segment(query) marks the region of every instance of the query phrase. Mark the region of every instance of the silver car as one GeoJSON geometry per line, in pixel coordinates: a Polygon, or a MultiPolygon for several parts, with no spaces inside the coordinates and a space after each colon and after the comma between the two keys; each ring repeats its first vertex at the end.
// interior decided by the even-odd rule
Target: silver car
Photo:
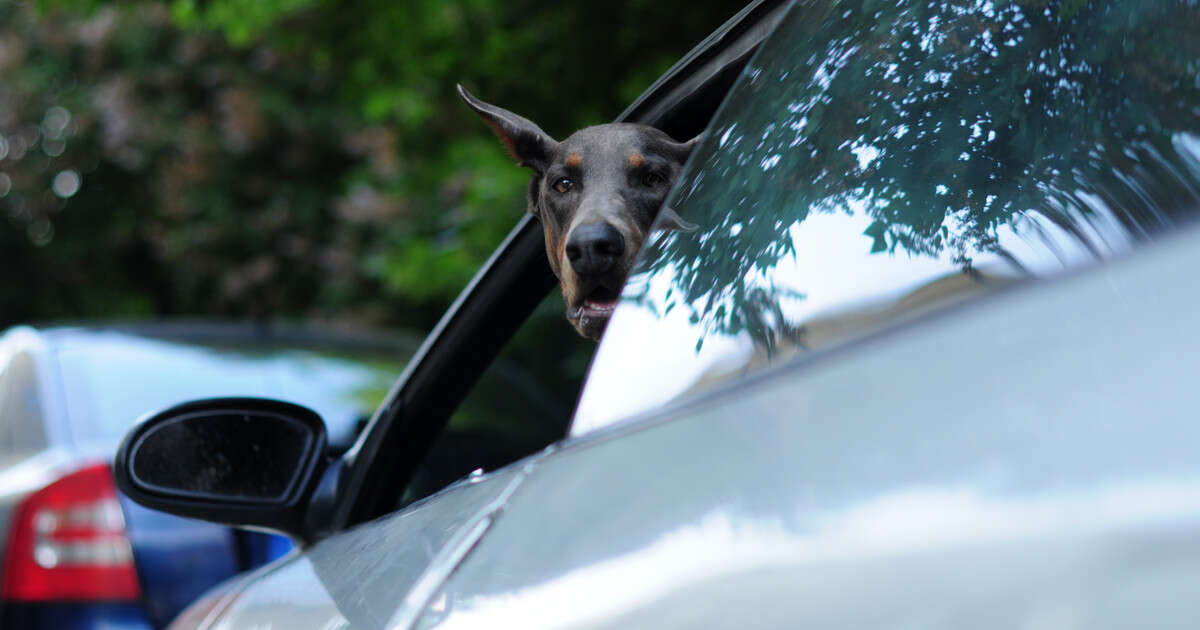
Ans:
{"type": "MultiPolygon", "coordinates": [[[[119,459],[119,484],[147,506],[291,534],[302,550],[212,591],[175,621],[172,628],[792,628],[1059,628],[1196,627],[1200,581],[1200,386],[1200,300],[1195,277],[1200,261],[1200,7],[1194,2],[811,1],[753,3],[687,56],[624,113],[621,119],[656,124],[679,139],[707,130],[667,203],[697,229],[653,234],[578,389],[559,384],[570,405],[515,403],[519,391],[487,385],[486,371],[509,339],[559,342],[555,332],[518,330],[553,286],[536,223],[524,219],[440,322],[350,452],[329,456],[315,414],[281,402],[219,398],[165,411],[127,435],[119,459]]],[[[581,362],[564,350],[562,374],[581,362]]]]}

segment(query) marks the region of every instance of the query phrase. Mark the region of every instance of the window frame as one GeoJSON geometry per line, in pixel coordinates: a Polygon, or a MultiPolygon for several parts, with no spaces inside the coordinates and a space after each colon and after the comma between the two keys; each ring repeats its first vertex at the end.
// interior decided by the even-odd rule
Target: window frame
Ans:
{"type": "MultiPolygon", "coordinates": [[[[402,373],[354,446],[331,466],[332,475],[314,497],[312,509],[328,509],[328,531],[336,531],[391,513],[433,442],[440,435],[458,405],[509,340],[558,281],[546,264],[541,226],[526,213],[443,316],[402,373]]],[[[688,53],[615,120],[653,125],[682,140],[702,132],[736,77],[791,4],[788,0],[757,0],[749,4],[688,53]]]]}

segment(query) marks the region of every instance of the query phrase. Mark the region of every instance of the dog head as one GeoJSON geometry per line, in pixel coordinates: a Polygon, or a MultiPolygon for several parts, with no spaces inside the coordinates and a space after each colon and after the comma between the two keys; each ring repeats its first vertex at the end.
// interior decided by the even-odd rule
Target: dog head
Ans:
{"type": "Polygon", "coordinates": [[[645,125],[618,123],[583,128],[559,143],[532,122],[507,110],[482,102],[459,86],[460,97],[490,125],[517,163],[534,171],[528,192],[529,210],[542,222],[549,264],[560,282],[570,323],[585,337],[599,339],[615,306],[618,296],[655,218],[665,212],[663,223],[666,228],[689,229],[689,225],[663,204],[697,139],[679,144],[657,129],[645,125]]]}

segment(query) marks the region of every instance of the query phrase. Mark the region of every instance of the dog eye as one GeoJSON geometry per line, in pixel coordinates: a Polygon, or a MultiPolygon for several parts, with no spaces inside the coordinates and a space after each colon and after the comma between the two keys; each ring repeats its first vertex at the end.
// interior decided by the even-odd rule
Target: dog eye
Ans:
{"type": "Polygon", "coordinates": [[[565,193],[572,189],[574,183],[570,178],[562,177],[554,182],[553,187],[558,193],[565,193]]]}
{"type": "Polygon", "coordinates": [[[647,186],[656,186],[662,184],[665,180],[663,176],[654,172],[648,172],[642,176],[642,183],[647,186]]]}

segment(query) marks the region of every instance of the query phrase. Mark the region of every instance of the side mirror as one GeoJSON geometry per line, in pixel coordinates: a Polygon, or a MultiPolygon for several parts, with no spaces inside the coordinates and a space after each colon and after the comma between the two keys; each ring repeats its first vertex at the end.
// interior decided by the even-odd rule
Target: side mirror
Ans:
{"type": "Polygon", "coordinates": [[[304,542],[305,538],[305,507],[324,469],[326,434],[324,422],[315,412],[298,405],[273,400],[246,398],[217,398],[180,404],[150,416],[127,434],[117,452],[113,469],[119,489],[142,506],[181,516],[281,532],[304,542]]]}

